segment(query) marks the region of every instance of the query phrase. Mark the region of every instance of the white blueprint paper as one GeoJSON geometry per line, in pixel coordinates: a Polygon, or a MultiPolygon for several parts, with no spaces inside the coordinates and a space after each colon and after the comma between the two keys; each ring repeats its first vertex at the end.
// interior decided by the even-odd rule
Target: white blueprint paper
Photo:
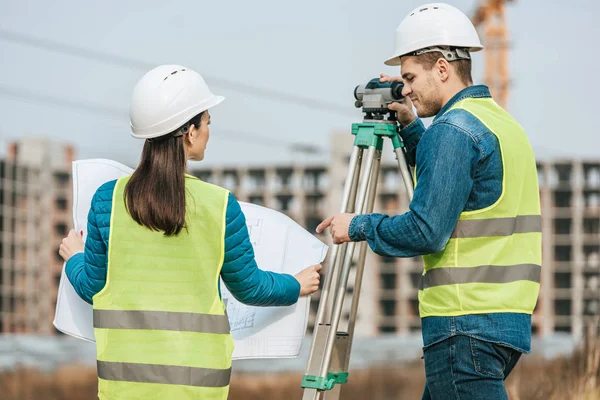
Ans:
{"type": "MultiPolygon", "coordinates": [[[[233,359],[258,358],[277,358],[294,357],[299,354],[301,344],[307,326],[310,298],[304,297],[291,307],[260,307],[246,306],[235,300],[221,281],[222,296],[226,305],[235,344],[233,359]]],[[[274,210],[248,203],[239,202],[246,218],[251,240],[259,268],[267,271],[294,274],[306,267],[323,261],[329,248],[287,216],[274,210]]],[[[87,235],[87,217],[93,195],[99,186],[104,183],[132,173],[132,169],[114,161],[102,159],[77,160],[73,164],[73,213],[75,230],[84,232],[84,241],[87,235]]],[[[72,336],[89,341],[94,341],[92,317],[92,307],[78,296],[67,278],[63,266],[63,271],[59,287],[54,324],[57,329],[72,336]]]]}

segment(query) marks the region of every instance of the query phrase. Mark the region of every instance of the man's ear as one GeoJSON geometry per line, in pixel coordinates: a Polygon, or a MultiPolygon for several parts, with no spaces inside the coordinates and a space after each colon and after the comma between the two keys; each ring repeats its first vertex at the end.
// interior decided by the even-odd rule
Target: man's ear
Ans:
{"type": "Polygon", "coordinates": [[[445,58],[441,57],[437,61],[435,66],[438,76],[442,82],[446,82],[449,79],[450,75],[450,64],[445,58]]]}

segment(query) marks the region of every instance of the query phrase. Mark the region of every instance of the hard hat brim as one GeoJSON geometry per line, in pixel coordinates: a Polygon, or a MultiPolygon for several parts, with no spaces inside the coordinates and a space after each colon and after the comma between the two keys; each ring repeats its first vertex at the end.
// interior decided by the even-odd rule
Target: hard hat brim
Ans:
{"type": "MultiPolygon", "coordinates": [[[[411,53],[414,51],[420,50],[421,49],[416,49],[411,51],[407,52],[398,53],[384,61],[384,64],[390,66],[400,66],[401,64],[401,57],[411,53]]],[[[483,46],[479,45],[474,45],[476,46],[467,46],[467,49],[468,47],[470,53],[471,53],[483,50],[483,46]]],[[[461,47],[459,46],[452,46],[455,47],[461,47]]]]}
{"type": "MultiPolygon", "coordinates": [[[[150,139],[162,136],[170,133],[183,125],[178,123],[174,126],[167,121],[159,122],[159,125],[163,125],[159,132],[152,132],[156,127],[135,128],[134,126],[130,125],[130,133],[134,138],[143,139],[150,139]]],[[[186,118],[190,119],[202,112],[214,107],[224,101],[224,96],[213,95],[209,100],[181,112],[188,115],[186,118]]],[[[171,117],[176,119],[175,116],[171,117]]]]}
{"type": "Polygon", "coordinates": [[[395,55],[384,61],[385,66],[386,65],[391,66],[397,66],[401,65],[401,60],[399,55],[395,55]]]}

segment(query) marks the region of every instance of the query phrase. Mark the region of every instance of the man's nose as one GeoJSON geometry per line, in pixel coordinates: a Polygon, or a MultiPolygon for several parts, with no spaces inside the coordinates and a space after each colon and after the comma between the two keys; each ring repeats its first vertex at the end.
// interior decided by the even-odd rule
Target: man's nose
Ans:
{"type": "Polygon", "coordinates": [[[412,91],[410,87],[410,86],[405,83],[401,93],[403,97],[407,97],[412,91]]]}

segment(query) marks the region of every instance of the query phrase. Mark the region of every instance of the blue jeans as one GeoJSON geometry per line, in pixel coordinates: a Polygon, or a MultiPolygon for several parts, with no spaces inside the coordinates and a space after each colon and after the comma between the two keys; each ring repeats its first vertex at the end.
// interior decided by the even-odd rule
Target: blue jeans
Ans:
{"type": "Polygon", "coordinates": [[[521,353],[511,348],[461,335],[456,335],[429,347],[424,352],[426,383],[422,400],[494,400],[509,399],[504,386],[504,382],[520,358],[521,353]]]}

